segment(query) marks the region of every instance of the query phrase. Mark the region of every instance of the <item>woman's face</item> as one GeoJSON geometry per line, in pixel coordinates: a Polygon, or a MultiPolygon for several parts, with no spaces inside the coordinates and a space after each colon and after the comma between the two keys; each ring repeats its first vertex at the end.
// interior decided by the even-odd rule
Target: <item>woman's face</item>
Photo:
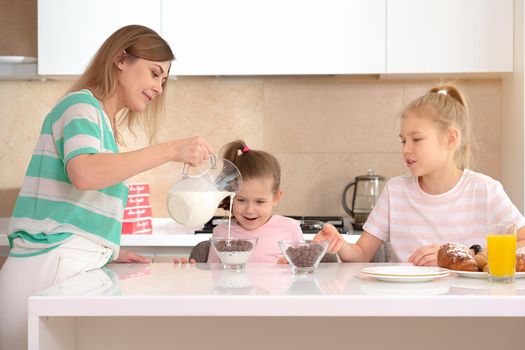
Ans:
{"type": "Polygon", "coordinates": [[[127,56],[116,64],[119,70],[119,96],[122,107],[126,107],[135,112],[143,112],[146,108],[158,95],[162,94],[163,90],[162,86],[167,79],[171,61],[157,62],[127,56]]]}
{"type": "Polygon", "coordinates": [[[257,229],[266,223],[272,216],[273,207],[277,205],[281,197],[282,192],[280,190],[275,194],[272,193],[273,183],[273,178],[260,178],[256,179],[249,179],[244,181],[240,190],[234,198],[233,205],[233,213],[239,225],[249,231],[257,229]]]}

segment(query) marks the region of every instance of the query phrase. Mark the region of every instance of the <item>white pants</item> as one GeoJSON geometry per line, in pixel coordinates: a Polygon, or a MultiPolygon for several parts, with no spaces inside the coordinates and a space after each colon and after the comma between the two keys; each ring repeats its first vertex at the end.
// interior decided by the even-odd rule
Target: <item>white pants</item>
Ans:
{"type": "Polygon", "coordinates": [[[30,296],[72,277],[87,271],[97,269],[105,265],[111,257],[112,250],[81,236],[76,235],[59,247],[44,254],[30,257],[8,257],[0,271],[0,350],[8,350],[27,349],[28,300],[30,296]]]}

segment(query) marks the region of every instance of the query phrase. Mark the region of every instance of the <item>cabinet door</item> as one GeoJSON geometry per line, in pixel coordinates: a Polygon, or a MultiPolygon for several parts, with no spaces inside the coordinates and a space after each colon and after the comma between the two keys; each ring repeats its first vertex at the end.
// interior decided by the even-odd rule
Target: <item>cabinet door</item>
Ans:
{"type": "Polygon", "coordinates": [[[340,74],[385,73],[385,0],[221,0],[162,0],[162,35],[171,45],[176,57],[170,73],[176,75],[256,75],[279,74],[340,74]]]}
{"type": "Polygon", "coordinates": [[[160,0],[89,0],[38,0],[38,64],[39,74],[48,75],[78,75],[83,72],[90,60],[107,37],[120,27],[132,24],[139,24],[147,26],[160,33],[160,0]]]}
{"type": "Polygon", "coordinates": [[[513,0],[387,0],[387,73],[420,73],[511,72],[513,68],[513,0]]]}

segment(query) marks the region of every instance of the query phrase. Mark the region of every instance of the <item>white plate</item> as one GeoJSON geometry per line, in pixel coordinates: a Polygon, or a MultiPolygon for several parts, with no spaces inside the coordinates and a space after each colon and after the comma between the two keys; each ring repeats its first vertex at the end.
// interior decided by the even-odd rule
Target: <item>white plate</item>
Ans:
{"type": "Polygon", "coordinates": [[[437,267],[407,266],[375,266],[373,267],[366,267],[361,271],[362,275],[374,278],[381,281],[406,283],[421,282],[426,282],[441,277],[448,276],[450,272],[449,270],[437,267]]]}
{"type": "Polygon", "coordinates": [[[435,276],[448,275],[450,271],[446,269],[438,267],[412,266],[408,265],[406,266],[381,266],[367,267],[362,269],[362,273],[370,275],[379,276],[404,277],[426,277],[435,276]]]}
{"type": "Polygon", "coordinates": [[[431,281],[437,278],[449,276],[448,272],[444,274],[435,275],[415,276],[396,276],[382,275],[368,274],[362,272],[362,275],[374,278],[380,281],[390,282],[405,283],[422,282],[426,282],[431,281]]]}
{"type": "MultiPolygon", "coordinates": [[[[465,271],[449,270],[449,271],[457,274],[458,276],[463,277],[470,278],[483,279],[487,279],[488,277],[488,273],[486,272],[481,272],[465,271]]],[[[525,278],[525,272],[516,272],[515,277],[518,278],[525,278]]]]}

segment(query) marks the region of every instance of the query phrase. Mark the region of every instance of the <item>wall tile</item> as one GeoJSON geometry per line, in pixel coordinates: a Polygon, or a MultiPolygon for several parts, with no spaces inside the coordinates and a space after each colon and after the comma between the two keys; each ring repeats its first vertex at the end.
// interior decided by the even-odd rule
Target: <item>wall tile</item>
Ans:
{"type": "Polygon", "coordinates": [[[501,179],[501,153],[485,153],[483,154],[479,154],[474,157],[472,169],[478,172],[480,172],[492,177],[493,178],[499,180],[501,179]]]}
{"type": "Polygon", "coordinates": [[[373,169],[376,173],[384,176],[388,179],[404,173],[403,163],[399,153],[275,153],[282,166],[282,188],[285,194],[282,201],[277,208],[277,212],[289,215],[346,215],[341,205],[342,193],[345,186],[354,180],[355,176],[367,174],[368,169],[373,169]]]}
{"type": "Polygon", "coordinates": [[[273,152],[390,152],[398,150],[397,133],[398,128],[397,111],[402,107],[402,86],[395,84],[359,83],[339,84],[297,82],[299,83],[269,83],[265,85],[265,112],[264,135],[266,149],[273,152]]]}
{"type": "MultiPolygon", "coordinates": [[[[0,168],[1,188],[18,187],[20,186],[37,139],[40,132],[42,122],[52,105],[45,96],[48,92],[41,94],[41,88],[46,84],[39,82],[0,82],[0,103],[2,110],[0,117],[2,124],[0,131],[0,168]]],[[[63,90],[61,86],[53,85],[57,98],[63,90]]]]}
{"type": "MultiPolygon", "coordinates": [[[[404,173],[398,137],[399,129],[398,115],[406,103],[424,93],[434,84],[435,80],[380,80],[372,76],[342,76],[241,78],[187,77],[171,81],[167,95],[167,116],[160,122],[159,142],[199,135],[203,136],[217,152],[223,144],[240,137],[253,148],[261,148],[274,153],[282,164],[284,197],[277,209],[277,213],[292,215],[345,215],[340,203],[344,186],[358,175],[365,174],[370,167],[388,178],[404,173]]],[[[65,93],[74,81],[19,82],[1,81],[0,86],[0,121],[0,216],[9,216],[24,175],[44,118],[59,97],[65,93]]],[[[497,79],[479,79],[462,82],[470,99],[475,131],[481,147],[473,169],[486,173],[496,179],[500,178],[500,160],[501,82],[497,79]]],[[[131,178],[129,182],[147,182],[151,184],[151,197],[154,217],[167,217],[166,196],[168,190],[180,176],[181,164],[169,163],[131,178]]],[[[120,151],[128,151],[147,145],[142,133],[138,132],[139,139],[135,139],[127,132],[123,132],[127,144],[120,151]]]]}

